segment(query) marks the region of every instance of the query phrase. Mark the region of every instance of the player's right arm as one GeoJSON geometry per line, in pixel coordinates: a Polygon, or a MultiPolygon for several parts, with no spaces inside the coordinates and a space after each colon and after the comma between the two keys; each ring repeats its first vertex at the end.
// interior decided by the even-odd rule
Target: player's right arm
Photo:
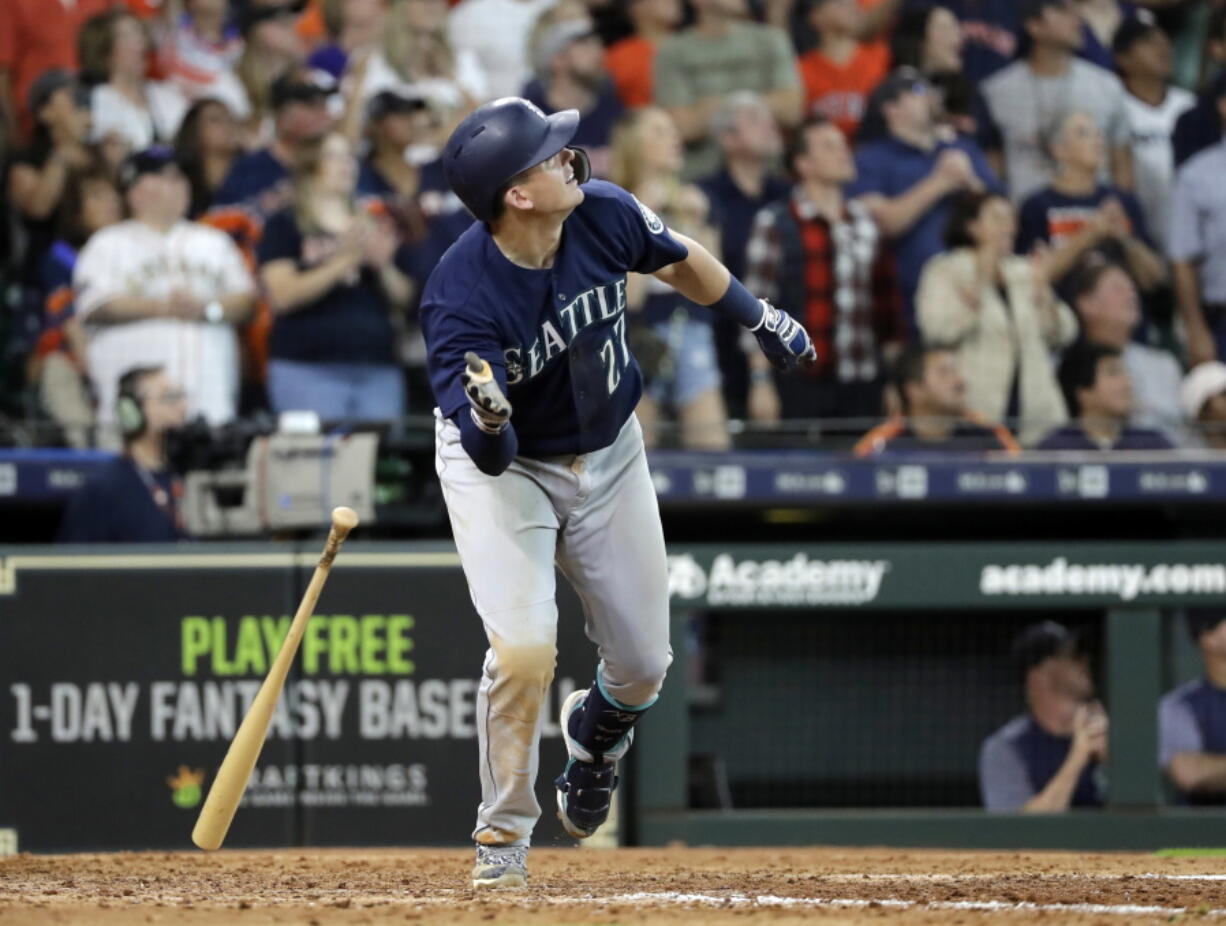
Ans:
{"type": "Polygon", "coordinates": [[[479,470],[494,477],[504,472],[518,451],[518,439],[510,420],[510,405],[506,401],[506,365],[498,334],[487,315],[469,304],[470,289],[463,282],[457,287],[454,282],[457,277],[437,276],[438,270],[424,292],[419,315],[428,350],[428,372],[440,415],[453,421],[460,430],[462,446],[479,470]],[[485,367],[476,377],[467,360],[471,356],[485,367]],[[496,397],[500,397],[506,409],[499,409],[496,397]]]}
{"type": "Polygon", "coordinates": [[[465,365],[460,377],[469,404],[468,415],[462,409],[456,417],[461,433],[461,444],[479,469],[488,475],[497,476],[508,467],[518,448],[517,437],[510,421],[512,409],[503,389],[490,364],[476,352],[468,350],[465,354],[465,365]]]}
{"type": "Polygon", "coordinates": [[[806,330],[785,312],[754,296],[730,273],[724,265],[700,244],[684,235],[673,231],[672,236],[688,250],[687,258],[655,270],[654,275],[697,304],[707,306],[736,321],[753,334],[766,357],[777,369],[785,370],[798,364],[813,364],[816,359],[814,346],[806,330]]]}

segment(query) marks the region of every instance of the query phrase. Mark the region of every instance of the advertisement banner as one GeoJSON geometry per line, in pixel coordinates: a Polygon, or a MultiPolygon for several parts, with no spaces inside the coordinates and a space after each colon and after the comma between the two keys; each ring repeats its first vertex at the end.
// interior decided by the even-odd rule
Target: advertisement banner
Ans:
{"type": "MultiPolygon", "coordinates": [[[[14,829],[22,851],[184,848],[212,776],[285,635],[315,561],[311,555],[222,553],[3,557],[0,566],[0,826],[14,829]]],[[[304,844],[459,845],[468,844],[479,797],[476,743],[476,687],[486,643],[454,553],[362,552],[357,545],[344,551],[330,576],[271,724],[266,744],[225,844],[236,847],[304,844]]],[[[597,656],[583,633],[582,611],[563,580],[559,582],[559,666],[547,708],[538,796],[544,811],[535,842],[549,845],[565,838],[554,816],[551,779],[565,761],[555,717],[562,698],[591,681],[597,656]]]]}
{"type": "Polygon", "coordinates": [[[1170,541],[1154,544],[897,544],[797,546],[689,546],[670,551],[670,593],[674,608],[856,608],[899,609],[1173,606],[1226,604],[1226,544],[1170,541]]]}

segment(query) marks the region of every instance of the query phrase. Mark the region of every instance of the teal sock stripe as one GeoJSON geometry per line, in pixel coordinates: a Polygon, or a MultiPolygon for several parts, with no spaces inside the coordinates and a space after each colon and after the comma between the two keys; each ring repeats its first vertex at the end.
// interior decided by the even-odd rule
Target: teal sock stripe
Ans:
{"type": "Polygon", "coordinates": [[[605,686],[601,674],[599,665],[596,674],[596,682],[600,693],[605,699],[609,703],[620,710],[628,712],[641,712],[646,710],[652,706],[658,699],[659,695],[658,693],[647,702],[641,705],[633,706],[624,704],[611,696],[605,686]]]}

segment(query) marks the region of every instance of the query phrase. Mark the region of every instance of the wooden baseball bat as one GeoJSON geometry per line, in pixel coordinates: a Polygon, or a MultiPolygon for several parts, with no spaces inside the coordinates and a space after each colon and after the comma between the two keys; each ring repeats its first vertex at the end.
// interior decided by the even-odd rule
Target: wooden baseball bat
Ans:
{"type": "Polygon", "coordinates": [[[217,850],[224,840],[266,738],[270,722],[301,641],[339,548],[358,521],[356,513],[348,507],[336,507],[331,514],[332,523],[326,546],[303,596],[286,637],[266,677],[236,733],[215,777],[192,833],[192,840],[200,849],[217,850]]]}

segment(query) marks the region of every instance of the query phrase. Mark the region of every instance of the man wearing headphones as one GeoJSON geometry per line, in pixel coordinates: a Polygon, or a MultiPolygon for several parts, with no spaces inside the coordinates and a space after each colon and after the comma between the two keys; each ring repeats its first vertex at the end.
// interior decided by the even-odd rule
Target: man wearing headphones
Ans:
{"type": "Polygon", "coordinates": [[[178,506],[182,490],[181,481],[167,468],[165,438],[168,431],[185,423],[186,399],[183,389],[170,379],[161,367],[146,366],[129,369],[119,379],[115,413],[123,439],[123,453],[72,496],[56,538],[62,542],[168,542],[183,539],[178,506]]]}

